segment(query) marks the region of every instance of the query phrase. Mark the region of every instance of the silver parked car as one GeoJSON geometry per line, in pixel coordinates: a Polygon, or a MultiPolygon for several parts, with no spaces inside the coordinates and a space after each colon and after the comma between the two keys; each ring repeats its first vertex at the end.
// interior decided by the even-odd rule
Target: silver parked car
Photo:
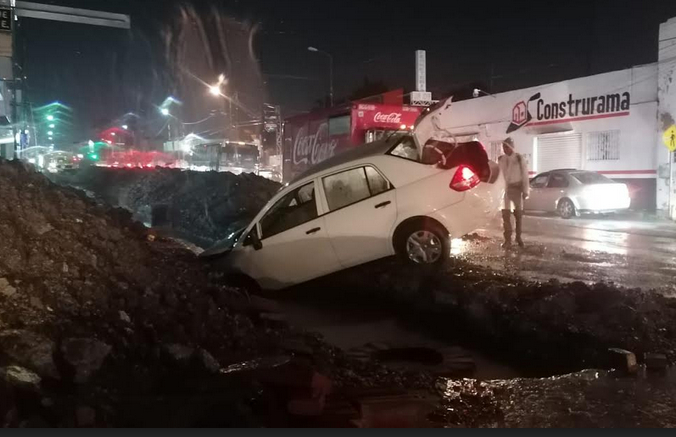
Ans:
{"type": "Polygon", "coordinates": [[[530,183],[531,189],[530,197],[526,200],[524,208],[531,211],[556,212],[560,217],[567,219],[585,213],[597,213],[614,212],[629,209],[631,201],[627,185],[612,180],[596,172],[571,169],[561,169],[540,174],[533,178],[530,183]]]}

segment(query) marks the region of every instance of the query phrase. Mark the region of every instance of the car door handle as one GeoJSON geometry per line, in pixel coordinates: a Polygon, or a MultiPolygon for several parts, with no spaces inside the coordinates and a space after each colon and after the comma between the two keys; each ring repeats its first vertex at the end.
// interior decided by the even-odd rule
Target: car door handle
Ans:
{"type": "Polygon", "coordinates": [[[308,231],[305,233],[308,235],[316,234],[317,232],[321,231],[321,228],[319,227],[317,228],[315,228],[308,231]]]}
{"type": "Polygon", "coordinates": [[[393,202],[389,201],[387,201],[376,205],[375,208],[375,209],[379,209],[387,206],[391,204],[393,202]]]}

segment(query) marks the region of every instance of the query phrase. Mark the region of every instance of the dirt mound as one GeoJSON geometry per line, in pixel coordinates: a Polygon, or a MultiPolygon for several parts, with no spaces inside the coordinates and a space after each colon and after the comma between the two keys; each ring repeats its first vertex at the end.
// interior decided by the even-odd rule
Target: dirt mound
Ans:
{"type": "Polygon", "coordinates": [[[132,212],[136,220],[152,225],[170,227],[182,237],[205,248],[224,238],[237,223],[251,219],[280,188],[279,184],[252,174],[235,175],[231,173],[195,172],[161,168],[149,169],[124,169],[88,167],[73,174],[63,174],[52,176],[55,182],[84,189],[98,197],[107,204],[122,207],[132,212]]]}
{"type": "Polygon", "coordinates": [[[257,420],[269,417],[267,403],[259,414],[251,410],[252,400],[261,395],[259,383],[270,379],[265,372],[288,376],[284,382],[306,387],[317,370],[331,378],[336,386],[400,386],[406,384],[426,385],[431,381],[420,376],[390,372],[371,363],[354,363],[313,335],[291,329],[285,322],[266,317],[264,308],[241,291],[224,286],[218,268],[199,261],[192,252],[159,237],[134,220],[128,211],[98,205],[80,191],[55,185],[31,167],[18,162],[0,161],[0,368],[0,423],[12,425],[107,426],[187,426],[199,424],[250,426],[264,423],[257,420]]]}

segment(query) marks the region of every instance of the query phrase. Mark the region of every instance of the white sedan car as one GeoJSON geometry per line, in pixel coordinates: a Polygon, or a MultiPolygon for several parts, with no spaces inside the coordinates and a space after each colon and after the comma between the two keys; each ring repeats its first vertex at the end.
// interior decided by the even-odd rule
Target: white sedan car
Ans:
{"type": "Polygon", "coordinates": [[[265,289],[280,289],[357,265],[397,254],[415,264],[438,264],[450,256],[450,241],[482,226],[499,212],[505,184],[497,166],[489,160],[482,145],[476,142],[458,144],[436,143],[432,153],[421,157],[413,135],[397,135],[388,139],[356,148],[319,164],[282,189],[259,213],[249,225],[203,255],[207,257],[227,253],[226,264],[240,278],[265,289]]]}
{"type": "Polygon", "coordinates": [[[530,196],[525,202],[524,209],[533,211],[555,212],[564,219],[569,219],[582,213],[593,212],[597,213],[614,212],[626,210],[631,206],[631,199],[626,184],[616,182],[596,172],[571,169],[561,169],[539,174],[530,181],[531,191],[530,196]]]}

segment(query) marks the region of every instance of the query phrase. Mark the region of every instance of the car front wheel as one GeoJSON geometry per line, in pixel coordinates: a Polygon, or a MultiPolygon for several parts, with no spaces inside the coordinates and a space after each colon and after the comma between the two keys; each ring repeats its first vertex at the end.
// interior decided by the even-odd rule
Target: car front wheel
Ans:
{"type": "Polygon", "coordinates": [[[428,265],[441,263],[450,256],[450,244],[448,232],[436,223],[422,221],[406,227],[404,232],[400,233],[398,253],[409,262],[420,265],[428,265]]]}

